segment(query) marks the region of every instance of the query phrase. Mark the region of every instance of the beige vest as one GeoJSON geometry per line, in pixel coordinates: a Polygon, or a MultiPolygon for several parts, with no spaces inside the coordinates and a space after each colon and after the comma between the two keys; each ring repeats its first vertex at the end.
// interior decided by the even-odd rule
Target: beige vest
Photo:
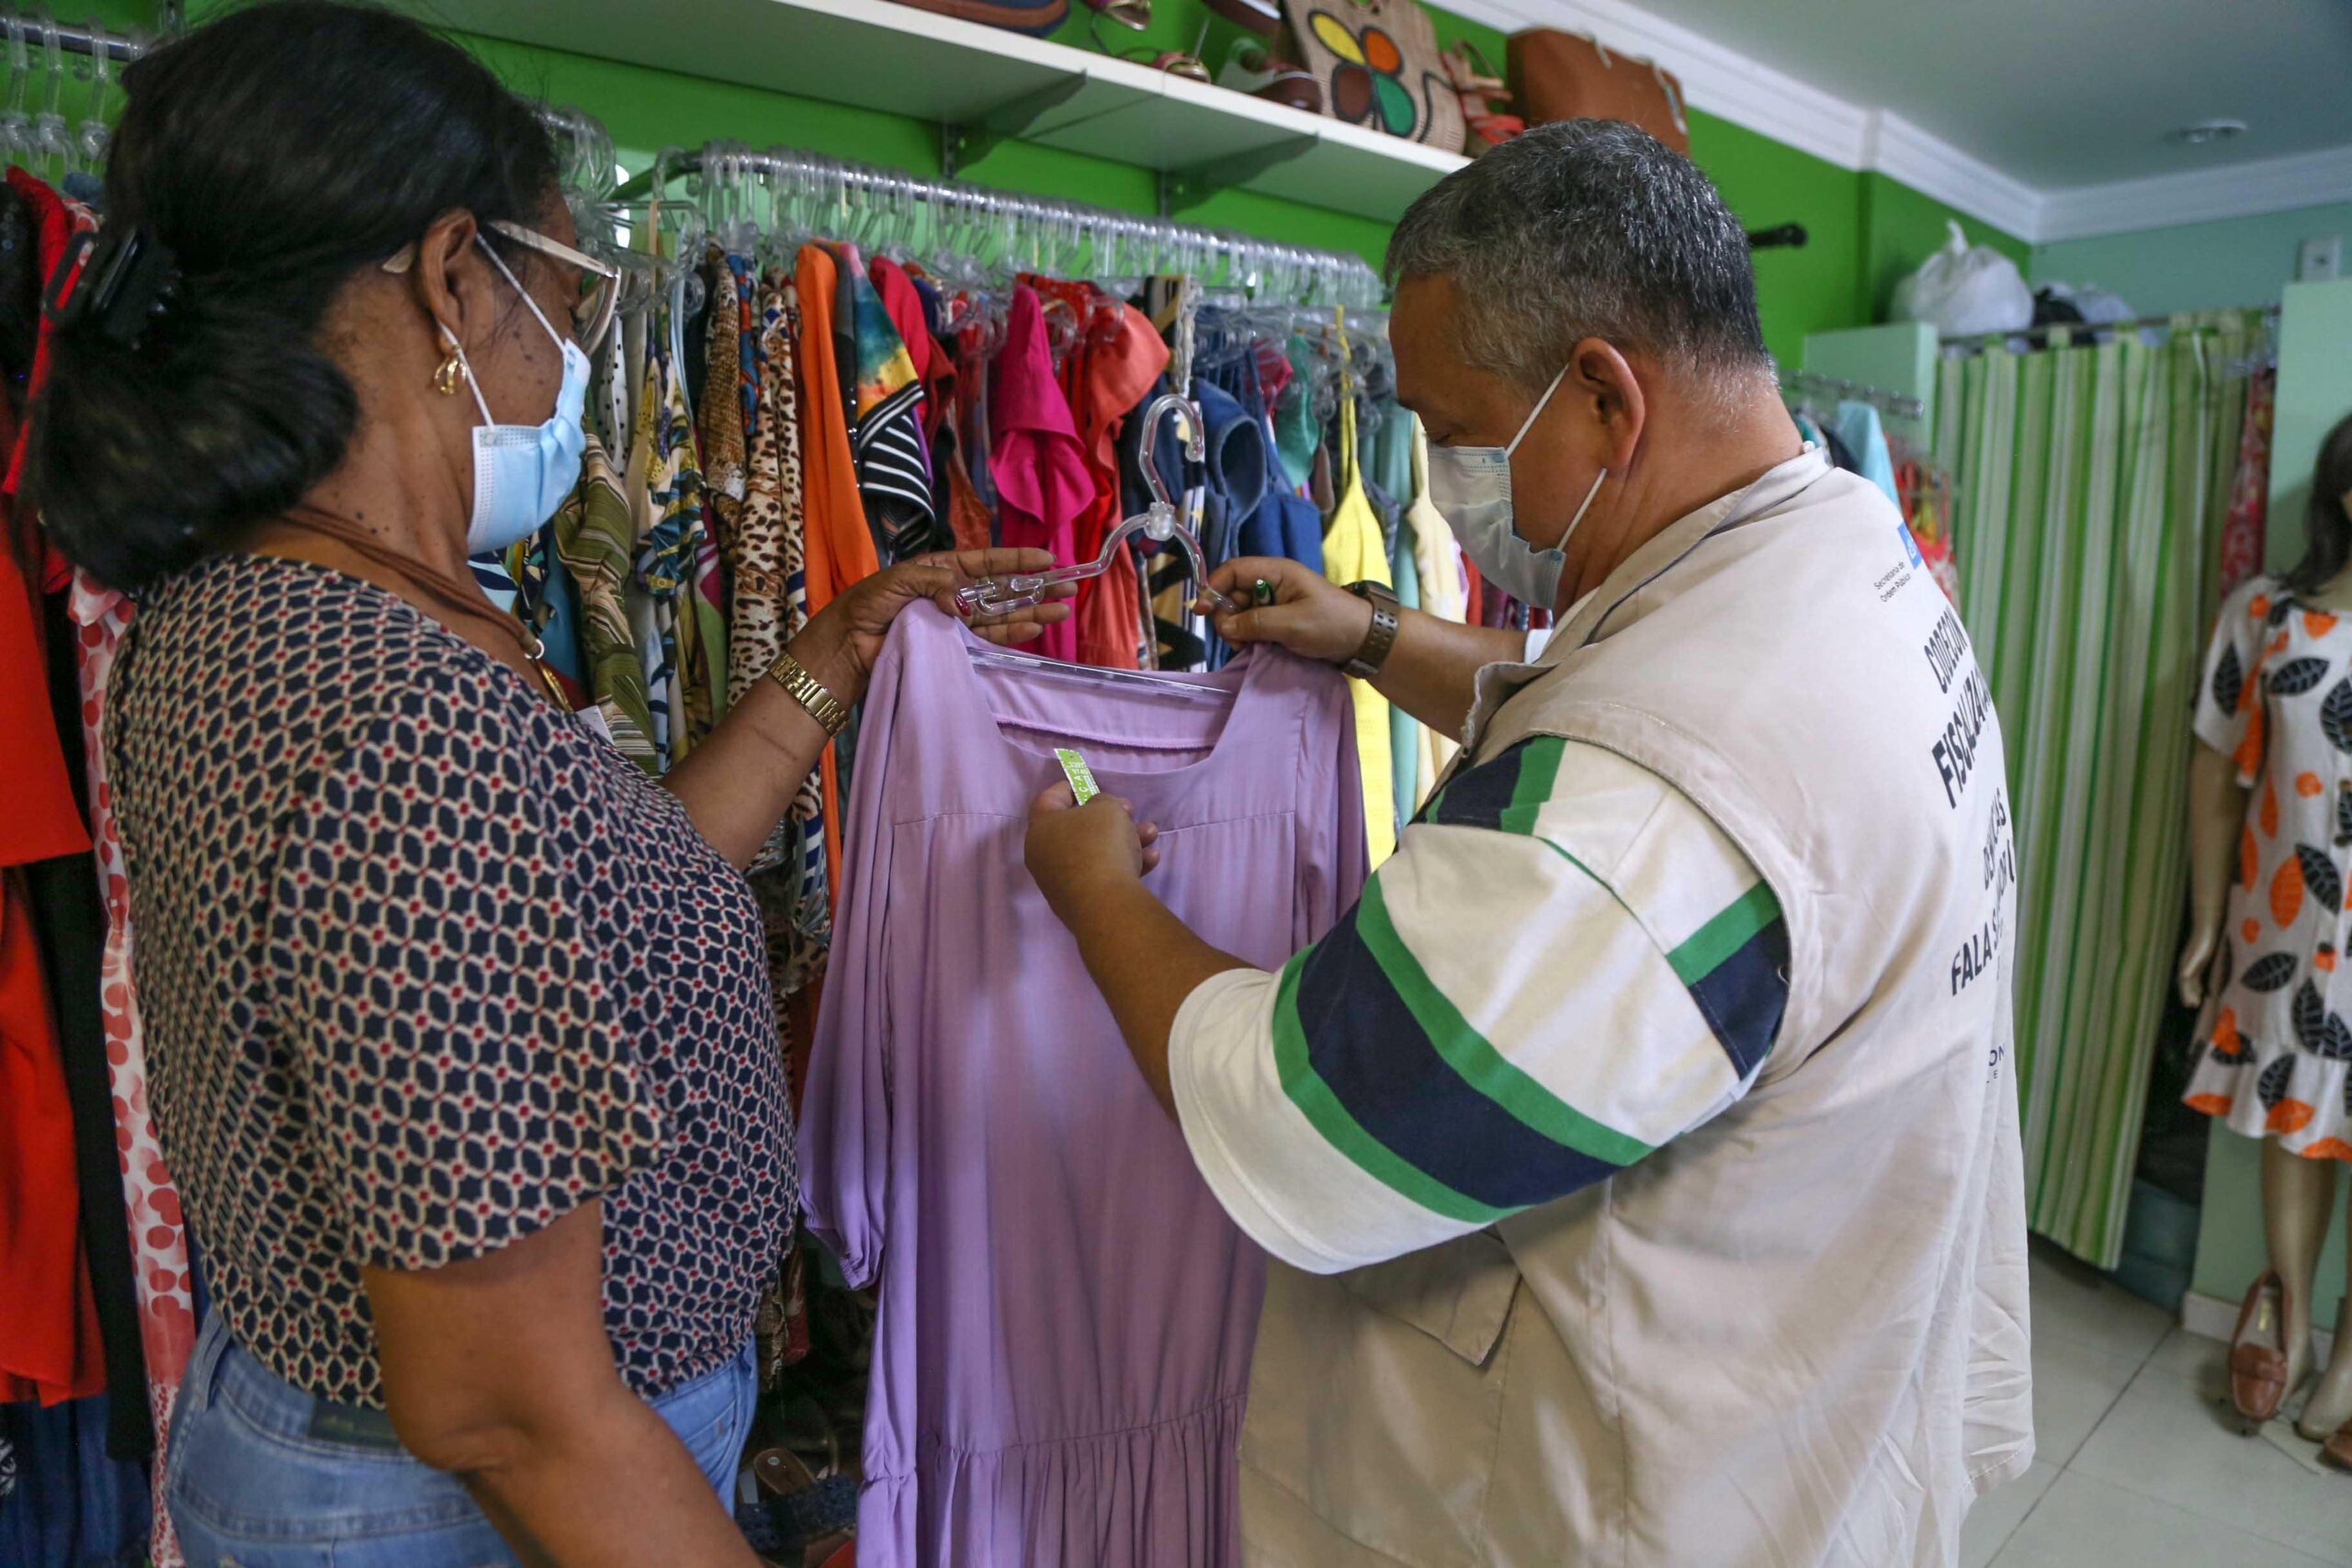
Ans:
{"type": "Polygon", "coordinates": [[[2032,1458],[2021,1156],[2009,1050],[2014,873],[2001,738],[1972,653],[1883,495],[1810,453],[1668,529],[1578,606],[1536,663],[1484,671],[1464,757],[1483,759],[1533,733],[1612,749],[1679,786],[1741,846],[1779,897],[1792,944],[1788,1007],[1776,1046],[1748,1095],[1717,1118],[1600,1186],[1437,1248],[1349,1275],[1320,1279],[1275,1263],[1257,1351],[1242,1462],[1247,1559],[1263,1564],[1949,1564],[1973,1497],[2032,1458]]]}

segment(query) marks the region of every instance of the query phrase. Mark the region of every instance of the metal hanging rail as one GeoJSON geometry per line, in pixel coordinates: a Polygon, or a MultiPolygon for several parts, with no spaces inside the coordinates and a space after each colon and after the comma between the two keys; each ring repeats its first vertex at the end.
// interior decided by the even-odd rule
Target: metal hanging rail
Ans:
{"type": "Polygon", "coordinates": [[[2210,317],[2234,311],[2259,319],[2276,319],[2280,309],[2276,303],[2260,306],[2241,306],[2151,315],[2109,321],[2053,321],[2006,331],[1967,333],[1939,335],[1939,344],[1978,345],[2001,343],[2011,337],[2042,335],[2059,333],[2082,333],[2170,327],[2186,316],[2191,329],[2213,327],[2210,317]]]}
{"type": "Polygon", "coordinates": [[[1869,403],[1884,413],[1905,419],[1919,419],[1925,415],[1924,402],[1918,398],[1824,374],[1802,371],[1784,375],[1781,380],[1783,396],[1813,394],[1869,403]]]}
{"type": "Polygon", "coordinates": [[[152,45],[147,38],[129,32],[116,34],[103,28],[79,23],[57,23],[7,10],[0,13],[0,33],[6,34],[12,44],[20,36],[28,49],[48,49],[51,44],[63,52],[94,56],[102,53],[110,61],[128,62],[137,59],[152,45]]]}
{"type": "Polygon", "coordinates": [[[1282,284],[1317,302],[1368,310],[1378,306],[1385,293],[1379,276],[1362,257],[1046,197],[1032,197],[917,175],[786,148],[755,152],[737,143],[713,142],[697,151],[666,150],[650,169],[623,183],[611,197],[616,204],[642,200],[666,190],[671,181],[688,173],[745,187],[758,180],[785,181],[801,196],[863,210],[910,212],[921,205],[948,226],[1006,220],[1030,233],[1089,243],[1094,256],[1148,254],[1158,269],[1188,272],[1216,286],[1256,289],[1282,284]]]}

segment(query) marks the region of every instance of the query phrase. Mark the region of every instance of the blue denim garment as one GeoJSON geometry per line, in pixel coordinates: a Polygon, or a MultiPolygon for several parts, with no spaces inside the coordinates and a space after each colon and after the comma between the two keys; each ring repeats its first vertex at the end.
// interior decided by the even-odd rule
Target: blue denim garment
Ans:
{"type": "MultiPolygon", "coordinates": [[[[325,1404],[277,1377],[234,1343],[216,1313],[200,1332],[175,1411],[165,1485],[169,1509],[190,1568],[504,1568],[518,1562],[460,1483],[367,1430],[380,1416],[325,1404]]],[[[749,1342],[729,1363],[653,1401],[652,1408],[678,1433],[731,1514],[738,1461],[751,1427],[757,1393],[752,1348],[749,1342]]]]}
{"type": "Polygon", "coordinates": [[[18,1469],[15,1491],[0,1500],[0,1564],[7,1568],[140,1568],[147,1560],[150,1517],[143,1466],[107,1457],[108,1396],[103,1394],[43,1407],[30,1402],[0,1405],[0,1438],[14,1446],[18,1469]]]}

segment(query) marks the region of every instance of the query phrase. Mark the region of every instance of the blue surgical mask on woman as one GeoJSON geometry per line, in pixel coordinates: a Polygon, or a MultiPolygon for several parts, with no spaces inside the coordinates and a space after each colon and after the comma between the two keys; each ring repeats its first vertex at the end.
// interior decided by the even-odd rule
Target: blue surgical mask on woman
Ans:
{"type": "Polygon", "coordinates": [[[586,355],[568,335],[557,333],[537,304],[492,248],[477,235],[477,241],[560,349],[563,368],[554,411],[548,420],[537,425],[500,424],[494,421],[456,335],[443,329],[463,370],[483,422],[471,432],[474,491],[467,537],[468,555],[499,551],[532,535],[549,519],[578,483],[584,448],[583,410],[591,367],[586,355]]]}
{"type": "Polygon", "coordinates": [[[1553,609],[1565,563],[1565,546],[1589,508],[1609,471],[1602,468],[1566,530],[1551,547],[1539,550],[1519,536],[1514,525],[1510,457],[1566,377],[1564,365],[1507,446],[1430,446],[1427,454],[1427,482],[1430,500],[1451,526],[1464,552],[1482,576],[1527,605],[1553,609]]]}

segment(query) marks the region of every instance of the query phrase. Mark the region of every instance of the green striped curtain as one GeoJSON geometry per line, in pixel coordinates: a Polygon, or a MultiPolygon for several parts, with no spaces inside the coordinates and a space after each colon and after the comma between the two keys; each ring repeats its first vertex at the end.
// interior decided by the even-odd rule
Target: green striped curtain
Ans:
{"type": "Polygon", "coordinates": [[[2007,741],[2020,875],[2017,993],[2017,1046],[2030,1227],[2103,1269],[2118,1262],[2153,1051],[2180,929],[2186,874],[2185,799],[2191,705],[2204,631],[2218,603],[2215,560],[2245,392],[2243,366],[2256,332],[2242,312],[2177,318],[2162,347],[2139,340],[2015,354],[1996,346],[1939,365],[1934,447],[1951,472],[1963,617],[1992,683],[2007,741]]]}

